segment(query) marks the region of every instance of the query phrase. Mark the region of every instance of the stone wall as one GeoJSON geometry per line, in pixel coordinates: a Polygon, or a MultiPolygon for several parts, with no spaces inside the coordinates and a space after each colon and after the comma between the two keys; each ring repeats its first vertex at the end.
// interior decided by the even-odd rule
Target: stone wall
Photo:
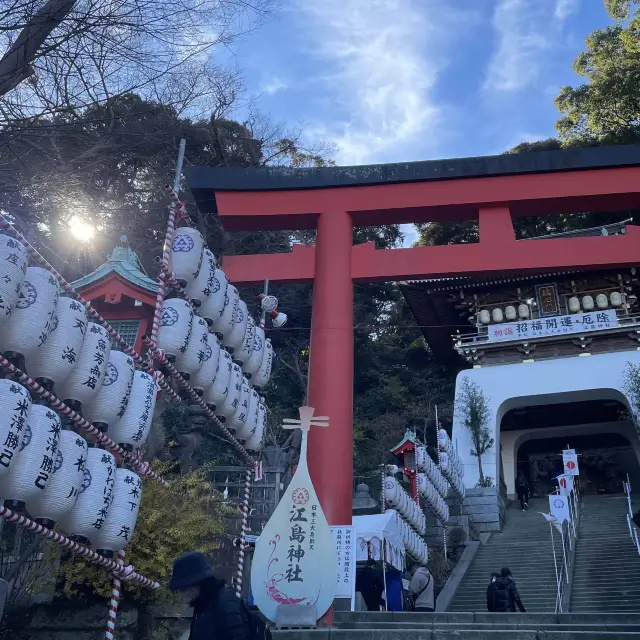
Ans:
{"type": "Polygon", "coordinates": [[[505,502],[498,489],[494,487],[486,488],[474,488],[466,490],[466,494],[462,508],[462,514],[470,517],[476,529],[480,532],[500,531],[504,523],[504,513],[506,506],[505,502]]]}

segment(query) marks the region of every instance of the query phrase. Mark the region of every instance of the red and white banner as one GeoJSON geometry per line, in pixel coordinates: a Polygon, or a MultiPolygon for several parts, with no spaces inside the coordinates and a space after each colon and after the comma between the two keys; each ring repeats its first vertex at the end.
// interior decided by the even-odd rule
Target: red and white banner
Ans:
{"type": "Polygon", "coordinates": [[[561,495],[566,497],[574,490],[574,486],[573,475],[567,474],[562,475],[558,476],[558,482],[561,495]]]}
{"type": "Polygon", "coordinates": [[[563,455],[564,472],[566,475],[575,476],[579,475],[579,471],[578,460],[576,452],[574,449],[568,449],[563,451],[562,455],[563,455]]]}

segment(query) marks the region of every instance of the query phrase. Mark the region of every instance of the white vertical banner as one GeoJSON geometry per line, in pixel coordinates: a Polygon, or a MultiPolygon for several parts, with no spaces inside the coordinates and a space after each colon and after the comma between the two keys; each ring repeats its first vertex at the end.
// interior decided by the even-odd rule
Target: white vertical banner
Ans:
{"type": "Polygon", "coordinates": [[[332,526],[331,528],[336,544],[337,566],[337,583],[336,587],[335,598],[348,598],[351,603],[351,610],[355,610],[355,589],[356,567],[356,540],[355,531],[353,526],[332,526]]]}
{"type": "Polygon", "coordinates": [[[567,475],[575,476],[579,475],[579,468],[577,455],[575,449],[567,449],[562,452],[564,468],[564,473],[567,475]]]}
{"type": "Polygon", "coordinates": [[[554,516],[561,522],[565,520],[571,523],[571,516],[569,508],[568,498],[561,495],[554,494],[549,496],[550,514],[554,516]]]}
{"type": "Polygon", "coordinates": [[[574,486],[573,475],[565,474],[558,476],[558,481],[560,492],[562,496],[568,497],[570,493],[574,490],[574,486]]]}

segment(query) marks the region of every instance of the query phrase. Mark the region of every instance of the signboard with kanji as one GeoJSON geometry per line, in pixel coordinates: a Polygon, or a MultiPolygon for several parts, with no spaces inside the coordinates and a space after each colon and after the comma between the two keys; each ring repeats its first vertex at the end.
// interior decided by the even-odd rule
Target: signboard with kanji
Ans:
{"type": "Polygon", "coordinates": [[[577,455],[574,449],[568,449],[563,451],[563,455],[564,473],[571,476],[579,476],[579,469],[577,455]]]}
{"type": "Polygon", "coordinates": [[[351,602],[351,609],[354,610],[355,604],[355,581],[356,559],[355,534],[353,526],[331,527],[336,544],[337,561],[338,569],[336,594],[335,598],[348,598],[351,602]]]}
{"type": "Polygon", "coordinates": [[[603,329],[617,328],[618,323],[615,309],[585,313],[536,319],[510,323],[501,323],[488,326],[488,342],[508,341],[586,332],[603,329]]]}
{"type": "Polygon", "coordinates": [[[285,420],[285,428],[302,428],[302,440],[300,460],[294,475],[286,491],[257,541],[251,569],[251,588],[255,604],[270,621],[277,622],[278,606],[314,607],[317,620],[326,613],[333,601],[336,591],[338,566],[334,536],[324,515],[309,475],[307,464],[307,435],[311,426],[328,427],[328,418],[313,418],[313,408],[303,406],[300,410],[300,421],[285,420]]]}

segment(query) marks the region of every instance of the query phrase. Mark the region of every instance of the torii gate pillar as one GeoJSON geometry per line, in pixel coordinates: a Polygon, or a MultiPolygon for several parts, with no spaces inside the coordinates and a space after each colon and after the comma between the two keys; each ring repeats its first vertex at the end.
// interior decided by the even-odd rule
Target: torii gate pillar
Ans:
{"type": "Polygon", "coordinates": [[[350,524],[352,515],[353,448],[352,435],[353,405],[354,334],[353,289],[351,272],[352,224],[350,215],[343,211],[327,211],[319,215],[317,227],[311,334],[308,404],[316,409],[316,414],[330,416],[330,429],[317,429],[310,432],[308,458],[310,473],[329,524],[350,524]]]}

